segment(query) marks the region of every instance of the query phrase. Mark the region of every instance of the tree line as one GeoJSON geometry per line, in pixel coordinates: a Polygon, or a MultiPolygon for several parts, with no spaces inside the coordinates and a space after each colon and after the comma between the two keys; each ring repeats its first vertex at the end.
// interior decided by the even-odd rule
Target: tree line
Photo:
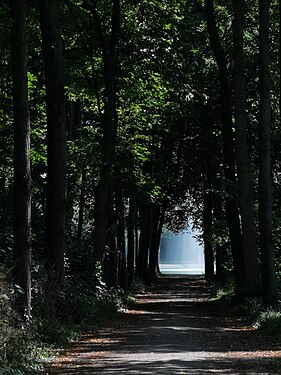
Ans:
{"type": "Polygon", "coordinates": [[[202,240],[205,252],[205,278],[224,285],[229,277],[234,278],[235,292],[240,298],[262,295],[265,307],[277,303],[277,277],[280,271],[279,199],[280,139],[280,79],[279,58],[274,60],[270,56],[280,56],[280,18],[279,4],[273,1],[246,2],[242,0],[218,3],[212,0],[174,1],[68,0],[62,3],[55,0],[36,1],[14,0],[1,5],[1,109],[0,141],[2,148],[0,176],[1,204],[1,262],[13,270],[13,279],[17,289],[16,306],[23,317],[31,318],[32,296],[48,300],[48,313],[56,315],[60,309],[62,295],[69,280],[85,282],[100,268],[107,287],[119,285],[126,290],[138,279],[151,283],[159,274],[158,257],[161,234],[166,227],[177,231],[185,226],[189,216],[203,231],[202,240]],[[10,33],[6,28],[6,19],[10,19],[10,33]]]}

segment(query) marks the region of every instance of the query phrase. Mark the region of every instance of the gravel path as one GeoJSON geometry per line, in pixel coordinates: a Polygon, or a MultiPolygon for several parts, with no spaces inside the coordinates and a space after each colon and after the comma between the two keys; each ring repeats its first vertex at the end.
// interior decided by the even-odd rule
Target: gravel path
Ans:
{"type": "Polygon", "coordinates": [[[100,374],[108,375],[119,374],[134,375],[138,374],[155,375],[165,375],[184,374],[188,375],[211,374],[225,374],[229,375],[244,374],[281,374],[280,366],[281,348],[269,338],[262,337],[251,327],[244,326],[232,305],[222,305],[209,299],[208,289],[204,281],[190,277],[184,278],[162,279],[158,285],[153,287],[149,293],[140,294],[134,307],[119,320],[111,323],[109,327],[104,328],[97,333],[85,335],[68,350],[55,359],[51,369],[46,374],[100,374]]]}

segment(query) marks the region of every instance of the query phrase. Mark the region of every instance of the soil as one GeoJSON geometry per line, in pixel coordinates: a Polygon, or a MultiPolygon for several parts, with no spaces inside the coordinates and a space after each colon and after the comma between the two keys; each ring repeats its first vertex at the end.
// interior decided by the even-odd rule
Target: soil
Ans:
{"type": "Polygon", "coordinates": [[[62,374],[66,375],[77,374],[101,374],[108,375],[119,374],[134,375],[139,374],[152,375],[165,375],[184,374],[188,375],[219,374],[235,375],[242,374],[262,374],[266,375],[281,374],[281,346],[274,340],[261,334],[251,326],[247,326],[232,303],[224,304],[211,300],[207,284],[202,280],[193,277],[162,279],[146,293],[142,293],[137,296],[136,304],[116,321],[110,322],[108,326],[94,333],[86,334],[77,342],[55,359],[46,374],[62,374]]]}

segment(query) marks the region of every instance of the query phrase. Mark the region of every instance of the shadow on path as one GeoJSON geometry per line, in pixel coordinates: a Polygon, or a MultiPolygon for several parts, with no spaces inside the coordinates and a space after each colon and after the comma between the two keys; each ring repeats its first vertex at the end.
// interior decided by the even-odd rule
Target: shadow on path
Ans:
{"type": "Polygon", "coordinates": [[[117,322],[95,334],[85,335],[66,352],[55,360],[51,369],[46,374],[126,374],[130,375],[141,374],[171,375],[176,374],[210,374],[214,373],[231,375],[238,374],[280,374],[277,359],[281,359],[281,351],[276,343],[259,335],[252,327],[244,326],[232,305],[223,305],[209,300],[209,291],[204,281],[190,277],[186,278],[163,279],[146,294],[140,294],[134,307],[117,322]]]}

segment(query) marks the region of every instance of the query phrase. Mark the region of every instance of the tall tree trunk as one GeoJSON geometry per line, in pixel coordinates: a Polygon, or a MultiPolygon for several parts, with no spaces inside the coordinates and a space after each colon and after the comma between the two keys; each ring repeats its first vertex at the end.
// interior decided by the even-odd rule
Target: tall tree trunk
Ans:
{"type": "Polygon", "coordinates": [[[235,88],[234,95],[235,112],[236,134],[236,149],[237,167],[238,189],[241,217],[243,254],[244,276],[245,287],[244,288],[244,294],[251,296],[257,295],[258,289],[258,275],[257,264],[256,241],[253,193],[250,178],[247,136],[247,123],[246,100],[244,66],[244,52],[243,41],[245,18],[245,13],[246,5],[245,0],[233,0],[234,17],[233,28],[233,35],[234,41],[233,45],[234,57],[234,84],[235,88]],[[250,268],[251,272],[248,271],[250,268]]]}
{"type": "Polygon", "coordinates": [[[11,0],[11,18],[12,22],[11,37],[12,70],[13,84],[14,131],[14,282],[22,289],[23,293],[16,293],[16,305],[18,310],[22,317],[29,319],[31,316],[31,278],[30,274],[31,252],[31,185],[30,162],[30,120],[28,104],[27,61],[26,20],[26,0],[11,0]]]}
{"type": "Polygon", "coordinates": [[[151,232],[151,212],[150,205],[146,203],[142,203],[144,204],[139,205],[140,225],[139,246],[137,266],[138,266],[137,271],[137,277],[146,282],[148,270],[148,259],[150,242],[151,232]]]}
{"type": "Polygon", "coordinates": [[[85,186],[86,176],[86,172],[84,167],[82,167],[81,179],[80,186],[79,208],[78,216],[77,233],[77,239],[81,239],[83,231],[84,216],[85,200],[85,186]]]}
{"type": "Polygon", "coordinates": [[[205,266],[205,276],[206,280],[212,282],[214,279],[214,261],[213,238],[213,224],[212,201],[212,196],[208,189],[204,195],[203,210],[203,236],[204,244],[205,266]]]}
{"type": "Polygon", "coordinates": [[[279,126],[281,126],[281,0],[279,0],[279,126]]]}
{"type": "Polygon", "coordinates": [[[271,158],[271,128],[272,126],[271,111],[270,79],[269,60],[269,0],[259,0],[259,44],[260,66],[260,107],[259,130],[260,169],[259,172],[259,218],[260,240],[262,268],[263,296],[263,302],[266,307],[277,302],[277,292],[275,276],[274,257],[274,253],[272,239],[272,181],[271,158]]]}
{"type": "Polygon", "coordinates": [[[105,86],[104,99],[104,110],[102,123],[103,127],[102,165],[99,182],[96,190],[95,199],[95,228],[94,232],[95,250],[95,260],[103,263],[106,241],[106,232],[107,224],[106,207],[112,181],[112,168],[115,145],[116,129],[117,125],[116,110],[116,84],[117,62],[117,46],[119,38],[120,20],[120,0],[114,0],[112,10],[112,20],[111,37],[109,41],[105,39],[101,27],[96,7],[92,8],[92,12],[97,24],[100,39],[102,46],[104,69],[104,82],[105,86]]]}
{"type": "Polygon", "coordinates": [[[159,267],[158,260],[160,244],[163,227],[164,223],[167,206],[167,202],[166,199],[158,209],[159,213],[158,211],[156,215],[157,217],[157,221],[155,226],[155,230],[152,241],[151,245],[149,263],[149,277],[152,281],[153,280],[158,276],[159,272],[159,267]]]}
{"type": "Polygon", "coordinates": [[[66,197],[66,124],[65,113],[64,80],[62,42],[59,30],[57,0],[39,0],[40,22],[45,73],[47,115],[47,161],[48,165],[47,176],[46,217],[46,243],[45,247],[46,255],[46,264],[49,275],[58,285],[63,283],[64,269],[65,233],[66,197]]]}
{"type": "Polygon", "coordinates": [[[159,204],[153,204],[151,210],[151,236],[149,254],[149,258],[148,277],[149,281],[152,281],[156,279],[157,275],[157,267],[158,253],[157,242],[158,236],[158,232],[160,221],[161,208],[159,204]]]}
{"type": "MultiPolygon", "coordinates": [[[[224,266],[226,261],[227,253],[227,249],[226,244],[222,244],[217,241],[216,241],[215,245],[216,261],[216,272],[215,279],[218,284],[222,286],[224,286],[226,282],[226,278],[224,266]]],[[[221,223],[224,217],[223,206],[223,200],[219,192],[218,192],[213,196],[214,206],[214,211],[213,215],[215,223],[221,223]]],[[[214,189],[220,190],[217,185],[214,189]]]]}
{"type": "Polygon", "coordinates": [[[135,250],[135,229],[134,231],[135,225],[135,205],[133,199],[134,198],[130,198],[129,205],[129,211],[127,223],[127,245],[128,251],[127,256],[127,260],[128,282],[128,286],[130,287],[134,281],[135,275],[135,259],[136,255],[135,250]]]}
{"type": "Polygon", "coordinates": [[[126,253],[125,230],[125,225],[124,202],[124,198],[123,200],[122,192],[118,191],[117,190],[115,198],[116,202],[117,220],[117,237],[118,251],[120,255],[120,262],[119,267],[120,273],[120,286],[125,290],[127,290],[128,286],[127,281],[127,260],[126,253]]]}
{"type": "MultiPolygon", "coordinates": [[[[68,176],[67,187],[67,195],[66,218],[66,230],[69,234],[74,230],[72,220],[74,213],[74,203],[77,198],[77,192],[80,188],[79,203],[79,214],[77,230],[77,239],[81,238],[82,230],[80,218],[83,220],[83,214],[85,202],[84,193],[85,195],[85,190],[83,186],[83,180],[85,184],[85,178],[86,170],[82,164],[80,160],[81,156],[77,153],[73,161],[76,166],[76,173],[72,173],[68,176]]],[[[71,141],[78,141],[81,137],[81,131],[83,124],[83,103],[79,100],[74,101],[67,101],[67,139],[71,141]]]]}
{"type": "Polygon", "coordinates": [[[134,229],[135,237],[135,273],[138,278],[139,274],[138,276],[139,264],[139,225],[139,212],[137,207],[136,206],[135,213],[135,225],[134,229]]]}
{"type": "Polygon", "coordinates": [[[234,146],[232,123],[231,98],[231,91],[230,89],[226,54],[222,48],[217,28],[214,12],[213,0],[205,0],[205,11],[210,40],[214,55],[218,66],[220,89],[221,112],[223,143],[224,173],[225,177],[226,194],[225,203],[226,217],[228,225],[233,259],[236,294],[243,294],[244,277],[243,272],[243,262],[242,241],[239,214],[235,192],[236,188],[234,146]]]}
{"type": "Polygon", "coordinates": [[[203,237],[204,249],[205,271],[205,276],[206,280],[212,282],[214,278],[214,257],[213,234],[213,186],[215,183],[217,176],[215,172],[215,167],[216,159],[215,150],[213,144],[214,122],[211,110],[209,103],[202,108],[202,122],[201,145],[201,150],[202,162],[204,173],[204,183],[203,206],[203,237]]]}
{"type": "Polygon", "coordinates": [[[68,109],[67,112],[68,112],[67,119],[67,136],[68,140],[72,140],[79,139],[80,135],[79,131],[82,127],[84,110],[83,105],[83,101],[82,103],[79,99],[74,101],[69,101],[67,104],[68,109]]]}
{"type": "Polygon", "coordinates": [[[119,274],[118,264],[117,247],[117,240],[116,242],[117,235],[116,231],[117,225],[116,213],[114,207],[113,192],[111,188],[110,191],[109,198],[107,204],[107,218],[108,218],[107,222],[106,243],[106,249],[105,256],[103,264],[103,271],[105,281],[108,286],[116,286],[119,274]]]}

